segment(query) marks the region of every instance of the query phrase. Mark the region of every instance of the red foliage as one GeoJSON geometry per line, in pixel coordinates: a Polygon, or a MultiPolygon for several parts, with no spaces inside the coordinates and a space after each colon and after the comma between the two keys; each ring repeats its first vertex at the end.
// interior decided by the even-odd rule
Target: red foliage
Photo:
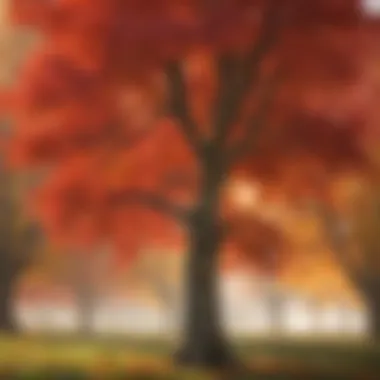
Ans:
{"type": "MultiPolygon", "coordinates": [[[[49,232],[73,240],[113,239],[117,245],[133,247],[148,236],[167,242],[166,236],[176,236],[176,229],[162,220],[127,206],[115,206],[108,201],[132,189],[148,190],[186,206],[198,204],[200,192],[207,181],[202,153],[193,154],[194,133],[204,142],[211,137],[219,144],[215,162],[227,160],[236,149],[238,157],[230,162],[230,176],[239,173],[291,189],[308,189],[310,167],[328,167],[335,172],[362,162],[364,148],[361,144],[367,93],[358,91],[363,64],[362,27],[356,1],[327,0],[310,3],[303,0],[224,0],[219,2],[199,0],[70,0],[50,1],[14,0],[14,16],[20,22],[35,25],[46,35],[42,48],[26,66],[16,92],[18,104],[13,156],[18,163],[52,166],[53,174],[43,187],[38,205],[49,232]],[[284,73],[272,95],[272,115],[266,121],[262,136],[250,146],[244,159],[238,159],[245,144],[251,141],[252,114],[261,110],[265,91],[272,86],[267,82],[279,65],[284,73]],[[170,118],[164,118],[161,111],[166,94],[172,100],[170,118]],[[266,59],[263,54],[272,40],[277,42],[266,59]],[[250,74],[242,82],[234,78],[247,70],[250,74]]],[[[239,249],[256,252],[259,261],[262,250],[258,232],[256,243],[247,242],[243,229],[236,236],[239,249]]],[[[239,225],[250,225],[248,221],[240,220],[239,225]]]]}
{"type": "Polygon", "coordinates": [[[224,252],[225,250],[225,258],[227,269],[234,267],[249,267],[269,276],[278,275],[284,268],[286,264],[288,255],[287,247],[288,243],[280,228],[275,226],[273,222],[266,221],[256,215],[238,215],[229,221],[229,230],[228,239],[225,243],[224,252]]]}

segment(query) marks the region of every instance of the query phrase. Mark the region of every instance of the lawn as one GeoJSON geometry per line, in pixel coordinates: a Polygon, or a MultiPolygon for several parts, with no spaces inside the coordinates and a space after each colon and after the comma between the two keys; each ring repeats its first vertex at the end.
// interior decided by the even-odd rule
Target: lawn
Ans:
{"type": "Polygon", "coordinates": [[[189,379],[213,379],[301,380],[327,379],[336,380],[342,379],[378,380],[380,371],[380,347],[374,347],[367,343],[356,341],[345,341],[298,339],[273,340],[261,338],[250,340],[239,340],[235,345],[248,370],[240,374],[223,374],[192,372],[180,370],[173,367],[170,358],[173,345],[162,339],[147,339],[131,337],[120,339],[84,339],[64,337],[41,337],[33,336],[15,338],[3,335],[0,340],[0,379],[9,380],[15,379],[34,380],[72,380],[97,379],[101,380],[124,379],[155,379],[160,380],[189,379]]]}

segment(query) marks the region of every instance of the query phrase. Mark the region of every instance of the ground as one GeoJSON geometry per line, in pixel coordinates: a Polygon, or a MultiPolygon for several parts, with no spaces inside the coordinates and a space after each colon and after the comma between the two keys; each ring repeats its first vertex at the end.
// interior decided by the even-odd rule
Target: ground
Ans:
{"type": "Polygon", "coordinates": [[[14,379],[33,380],[72,380],[97,379],[101,380],[124,379],[139,380],[148,379],[161,380],[219,379],[296,380],[315,380],[319,379],[342,380],[346,379],[377,380],[380,372],[380,348],[361,341],[345,341],[298,339],[272,340],[261,338],[253,340],[239,340],[236,344],[236,349],[247,364],[248,370],[241,374],[219,374],[182,371],[173,367],[170,360],[170,356],[172,345],[167,341],[160,339],[125,338],[121,339],[107,338],[88,339],[34,336],[15,338],[3,335],[0,340],[0,380],[10,380],[14,379]]]}

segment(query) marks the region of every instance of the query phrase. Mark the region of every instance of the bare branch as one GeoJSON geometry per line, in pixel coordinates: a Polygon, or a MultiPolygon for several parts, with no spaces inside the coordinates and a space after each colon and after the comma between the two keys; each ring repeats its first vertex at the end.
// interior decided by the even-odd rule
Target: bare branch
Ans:
{"type": "Polygon", "coordinates": [[[360,246],[362,256],[362,260],[367,272],[377,277],[380,260],[379,250],[380,252],[380,243],[378,235],[378,226],[380,222],[380,200],[378,196],[378,188],[376,188],[370,192],[366,191],[360,196],[350,201],[350,207],[353,213],[352,224],[353,228],[353,236],[355,240],[360,246]]]}
{"type": "Polygon", "coordinates": [[[264,127],[268,124],[268,120],[277,88],[281,82],[282,75],[282,71],[278,70],[273,76],[264,88],[261,98],[260,104],[247,123],[246,132],[240,141],[235,144],[227,154],[227,161],[228,165],[232,165],[237,161],[242,158],[254,148],[257,143],[258,138],[264,127]]]}
{"type": "Polygon", "coordinates": [[[320,202],[314,202],[314,209],[320,218],[328,241],[336,258],[350,280],[353,284],[363,286],[366,277],[361,273],[359,268],[350,260],[349,255],[350,244],[349,233],[347,225],[326,206],[320,202]]]}
{"type": "Polygon", "coordinates": [[[237,61],[231,56],[226,55],[219,58],[218,63],[218,79],[219,85],[218,98],[216,99],[214,112],[215,116],[214,124],[217,143],[220,144],[224,142],[229,129],[235,118],[239,107],[241,98],[244,97],[243,93],[247,83],[244,80],[242,71],[239,71],[239,66],[237,61]]]}
{"type": "Polygon", "coordinates": [[[140,263],[142,264],[138,272],[138,276],[140,280],[145,281],[151,286],[157,295],[163,303],[167,306],[171,306],[174,296],[173,287],[169,280],[173,279],[167,274],[169,274],[167,268],[165,268],[166,264],[162,257],[160,257],[158,262],[153,260],[151,256],[150,259],[147,263],[140,263]]]}
{"type": "Polygon", "coordinates": [[[152,210],[172,217],[180,221],[186,221],[189,215],[190,211],[185,208],[175,204],[161,196],[161,195],[142,190],[137,189],[135,190],[128,190],[117,194],[113,194],[109,199],[111,204],[115,206],[132,205],[138,205],[152,210]]]}
{"type": "Polygon", "coordinates": [[[262,62],[264,58],[274,46],[277,40],[278,32],[280,25],[279,19],[280,9],[273,1],[267,8],[258,38],[250,49],[248,54],[242,62],[229,55],[225,55],[220,58],[218,62],[219,84],[220,82],[219,96],[215,105],[215,121],[216,138],[219,144],[224,144],[231,128],[238,115],[239,109],[241,105],[251,89],[254,88],[258,81],[262,62]]]}
{"type": "Polygon", "coordinates": [[[169,92],[169,111],[180,123],[180,128],[189,144],[195,153],[198,154],[201,146],[201,138],[198,133],[196,124],[189,111],[186,93],[187,92],[182,71],[180,61],[173,61],[166,65],[166,75],[168,80],[169,92]]]}

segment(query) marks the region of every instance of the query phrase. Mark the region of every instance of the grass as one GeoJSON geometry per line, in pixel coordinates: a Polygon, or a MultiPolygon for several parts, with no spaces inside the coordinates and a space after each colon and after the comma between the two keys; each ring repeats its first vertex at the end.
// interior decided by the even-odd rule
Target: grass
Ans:
{"type": "Polygon", "coordinates": [[[251,340],[240,339],[235,345],[236,352],[240,355],[250,370],[249,374],[231,375],[182,371],[173,367],[170,358],[173,345],[169,341],[156,338],[140,338],[132,337],[120,339],[85,339],[65,337],[53,337],[31,336],[17,337],[1,336],[0,341],[0,380],[22,379],[27,380],[71,380],[94,379],[105,380],[120,379],[155,379],[159,380],[214,379],[300,380],[327,379],[335,380],[344,379],[377,379],[380,372],[380,347],[357,341],[345,341],[298,339],[273,340],[262,338],[251,340]]]}

